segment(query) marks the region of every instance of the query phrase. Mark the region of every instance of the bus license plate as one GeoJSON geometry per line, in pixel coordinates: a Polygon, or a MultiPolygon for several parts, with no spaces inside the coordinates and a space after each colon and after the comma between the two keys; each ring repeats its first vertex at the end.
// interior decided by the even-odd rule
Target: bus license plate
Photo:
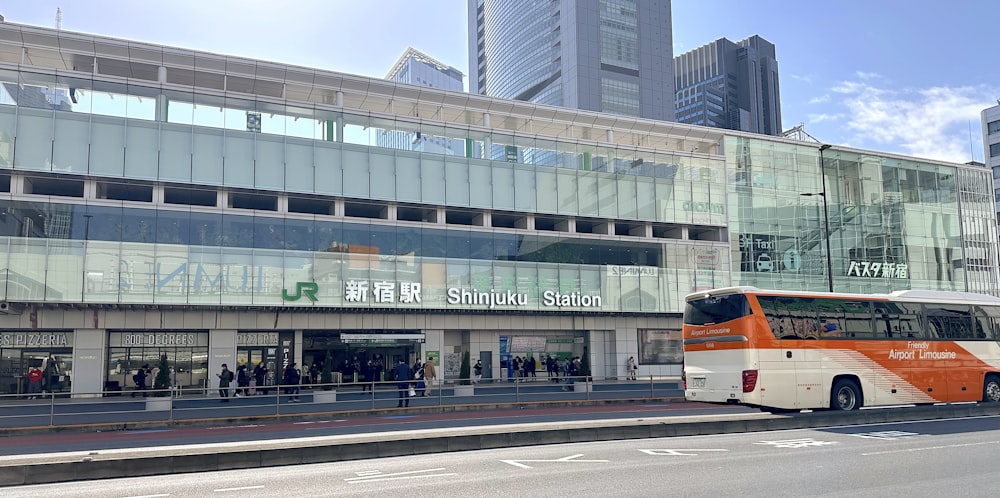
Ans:
{"type": "Polygon", "coordinates": [[[692,381],[692,387],[699,388],[704,388],[706,384],[706,378],[693,378],[692,381]]]}

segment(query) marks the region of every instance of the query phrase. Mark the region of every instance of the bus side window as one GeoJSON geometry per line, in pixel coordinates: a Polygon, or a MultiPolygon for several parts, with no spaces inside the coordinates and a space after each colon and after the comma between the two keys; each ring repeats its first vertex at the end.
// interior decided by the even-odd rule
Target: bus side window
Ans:
{"type": "Polygon", "coordinates": [[[992,323],[990,317],[982,306],[973,306],[973,338],[979,340],[991,340],[994,336],[994,332],[992,329],[992,323]]]}

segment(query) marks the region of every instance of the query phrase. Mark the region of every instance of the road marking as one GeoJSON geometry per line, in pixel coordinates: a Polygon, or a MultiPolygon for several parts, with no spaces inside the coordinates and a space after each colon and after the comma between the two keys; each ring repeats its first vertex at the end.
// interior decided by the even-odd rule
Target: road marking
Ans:
{"type": "Polygon", "coordinates": [[[861,453],[862,456],[873,456],[897,453],[944,449],[966,447],[994,444],[1000,443],[1000,441],[989,441],[985,442],[969,443],[963,444],[945,445],[928,447],[914,448],[866,453],[861,453]]]}
{"type": "Polygon", "coordinates": [[[157,498],[168,497],[171,495],[169,494],[154,494],[152,495],[140,495],[128,497],[125,498],[157,498]]]}
{"type": "Polygon", "coordinates": [[[379,470],[358,472],[356,474],[360,477],[348,478],[344,478],[345,482],[351,483],[376,482],[407,479],[420,479],[434,477],[452,476],[456,475],[455,473],[435,474],[425,474],[431,472],[436,472],[446,470],[446,468],[435,468],[433,469],[401,472],[389,474],[382,474],[379,470]]]}
{"type": "Polygon", "coordinates": [[[231,488],[225,488],[215,489],[214,492],[220,492],[239,491],[255,489],[262,489],[265,487],[262,485],[258,485],[254,486],[239,487],[231,488]]]}
{"type": "Polygon", "coordinates": [[[838,444],[837,442],[829,441],[820,441],[810,438],[804,438],[798,439],[772,441],[762,441],[753,444],[767,445],[771,445],[776,448],[795,448],[818,447],[828,445],[838,444]]]}
{"type": "Polygon", "coordinates": [[[863,433],[849,434],[846,435],[864,438],[886,440],[894,440],[905,439],[924,435],[923,434],[903,431],[897,431],[889,430],[887,431],[879,431],[863,433]]]}
{"type": "Polygon", "coordinates": [[[640,449],[639,451],[654,456],[697,456],[697,453],[684,453],[687,452],[727,452],[727,449],[640,449]]]}
{"type": "Polygon", "coordinates": [[[501,462],[526,469],[532,468],[531,466],[525,465],[519,462],[542,462],[565,463],[607,463],[609,460],[576,460],[584,455],[582,454],[577,454],[553,460],[500,460],[501,462]]]}

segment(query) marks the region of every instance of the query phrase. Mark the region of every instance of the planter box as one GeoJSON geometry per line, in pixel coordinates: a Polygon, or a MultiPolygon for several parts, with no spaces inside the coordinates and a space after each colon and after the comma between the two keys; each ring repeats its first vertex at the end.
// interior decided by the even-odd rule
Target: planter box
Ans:
{"type": "Polygon", "coordinates": [[[316,403],[335,403],[337,400],[337,394],[336,390],[325,391],[319,390],[321,391],[313,391],[313,401],[316,403]]]}
{"type": "Polygon", "coordinates": [[[574,392],[592,392],[592,388],[593,384],[592,382],[578,382],[573,383],[573,388],[574,392]]]}
{"type": "Polygon", "coordinates": [[[158,398],[154,397],[149,397],[151,398],[146,398],[146,411],[168,411],[172,410],[172,397],[162,397],[158,398]]]}
{"type": "Polygon", "coordinates": [[[457,398],[457,396],[474,396],[475,393],[474,390],[475,389],[473,385],[455,385],[454,388],[454,394],[457,398]]]}

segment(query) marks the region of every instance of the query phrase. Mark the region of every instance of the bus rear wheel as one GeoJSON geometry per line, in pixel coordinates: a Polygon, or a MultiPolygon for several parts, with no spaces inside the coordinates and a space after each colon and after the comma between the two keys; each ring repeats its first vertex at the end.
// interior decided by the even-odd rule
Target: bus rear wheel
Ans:
{"type": "Polygon", "coordinates": [[[856,410],[862,406],[863,400],[860,388],[854,380],[846,379],[838,379],[834,384],[831,394],[831,410],[847,411],[856,410]]]}
{"type": "Polygon", "coordinates": [[[983,396],[983,402],[1000,402],[1000,376],[993,374],[987,376],[984,383],[983,396]]]}

